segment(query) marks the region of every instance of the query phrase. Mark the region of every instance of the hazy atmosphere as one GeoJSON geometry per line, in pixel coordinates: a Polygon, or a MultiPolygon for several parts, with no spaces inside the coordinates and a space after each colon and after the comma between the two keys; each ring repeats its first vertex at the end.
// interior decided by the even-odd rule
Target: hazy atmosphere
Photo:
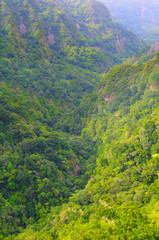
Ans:
{"type": "Polygon", "coordinates": [[[119,1],[117,0],[111,1],[101,0],[109,9],[112,15],[115,20],[120,22],[141,37],[146,41],[151,44],[159,40],[159,28],[158,30],[159,22],[158,10],[159,8],[159,2],[154,0],[155,1],[139,0],[128,0],[130,1],[123,0],[119,1]]]}

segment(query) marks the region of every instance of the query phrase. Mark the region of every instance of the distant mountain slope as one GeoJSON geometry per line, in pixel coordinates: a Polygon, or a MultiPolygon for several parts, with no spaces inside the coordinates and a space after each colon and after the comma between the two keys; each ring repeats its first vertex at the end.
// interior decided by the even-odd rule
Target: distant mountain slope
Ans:
{"type": "MultiPolygon", "coordinates": [[[[117,0],[113,0],[109,1],[105,0],[101,0],[110,10],[113,15],[129,29],[131,30],[139,36],[142,37],[148,32],[152,29],[159,26],[159,15],[158,17],[159,2],[156,0],[151,1],[147,0],[128,0],[130,1],[124,0],[119,1],[117,0]]],[[[156,41],[158,41],[159,40],[157,37],[156,41]]]]}
{"type": "MultiPolygon", "coordinates": [[[[99,2],[89,0],[81,1],[45,1],[41,0],[27,1],[11,1],[8,0],[0,2],[1,9],[0,16],[1,46],[0,44],[1,57],[0,74],[3,81],[13,87],[16,86],[25,90],[30,94],[43,96],[47,101],[51,98],[56,106],[61,103],[60,112],[75,108],[79,103],[82,97],[96,89],[99,81],[101,77],[100,73],[109,71],[110,67],[122,61],[121,58],[129,57],[139,49],[144,46],[143,42],[137,38],[134,34],[126,30],[112,21],[110,14],[107,8],[99,2]]],[[[53,123],[57,123],[57,118],[54,117],[53,123]]]]}
{"type": "Polygon", "coordinates": [[[114,23],[108,10],[100,1],[91,0],[83,1],[77,1],[64,1],[65,6],[67,7],[69,12],[73,16],[78,19],[79,23],[78,26],[90,45],[100,50],[104,53],[109,56],[111,61],[111,54],[121,57],[127,57],[136,51],[136,47],[140,47],[143,43],[141,40],[137,39],[135,35],[131,32],[126,30],[119,24],[114,23]],[[81,27],[80,25],[81,22],[81,27]]]}
{"type": "Polygon", "coordinates": [[[146,32],[146,33],[143,37],[144,41],[147,42],[147,43],[152,45],[153,44],[157,42],[158,40],[159,42],[159,27],[155,27],[157,28],[152,28],[150,31],[146,32]]]}
{"type": "Polygon", "coordinates": [[[159,42],[156,42],[156,43],[151,46],[152,45],[147,45],[147,46],[141,49],[136,53],[135,53],[133,57],[127,60],[126,63],[137,64],[143,64],[143,63],[148,61],[149,60],[153,59],[157,51],[158,53],[159,49],[159,42]]]}
{"type": "Polygon", "coordinates": [[[138,50],[143,46],[143,42],[137,38],[134,34],[124,29],[121,25],[113,23],[109,11],[102,3],[91,0],[80,1],[77,3],[73,1],[61,1],[57,3],[56,1],[22,1],[18,3],[15,1],[11,2],[8,0],[1,3],[1,23],[9,33],[19,34],[22,39],[33,40],[45,48],[44,53],[49,56],[49,48],[55,51],[62,51],[67,61],[79,65],[83,63],[82,67],[88,68],[92,68],[86,60],[88,60],[88,53],[93,59],[93,54],[98,55],[98,59],[94,59],[93,66],[102,70],[106,69],[115,63],[120,61],[119,57],[128,57],[138,50]],[[82,53],[79,48],[83,47],[82,53]],[[75,55],[79,54],[78,57],[75,55]]]}

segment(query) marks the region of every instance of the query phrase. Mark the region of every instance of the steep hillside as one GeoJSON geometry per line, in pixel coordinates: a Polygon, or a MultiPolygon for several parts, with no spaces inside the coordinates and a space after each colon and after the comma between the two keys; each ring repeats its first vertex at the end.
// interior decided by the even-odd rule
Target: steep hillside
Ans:
{"type": "MultiPolygon", "coordinates": [[[[142,37],[148,32],[152,29],[159,26],[159,15],[158,17],[159,2],[156,0],[151,1],[147,0],[128,0],[130,1],[124,0],[119,1],[117,0],[113,0],[109,1],[105,0],[101,0],[110,10],[117,20],[124,24],[127,28],[131,30],[139,36],[142,37]]],[[[154,43],[159,40],[158,38],[156,38],[153,43],[154,43]]]]}
{"type": "MultiPolygon", "coordinates": [[[[0,238],[11,233],[16,233],[20,231],[20,227],[24,228],[29,224],[34,222],[52,206],[58,205],[67,200],[71,192],[83,188],[86,183],[94,163],[95,151],[93,143],[85,141],[80,137],[70,135],[55,131],[56,128],[61,129],[59,126],[71,106],[74,107],[79,100],[77,95],[81,92],[85,93],[80,88],[78,91],[78,80],[76,84],[77,90],[73,93],[77,100],[74,104],[74,98],[68,95],[66,99],[63,94],[67,94],[64,89],[58,91],[58,86],[54,85],[56,78],[56,72],[52,71],[53,64],[48,62],[45,58],[42,61],[38,53],[31,55],[20,51],[20,47],[16,49],[7,37],[3,37],[1,48],[1,56],[0,63],[1,67],[0,102],[0,197],[0,238]],[[71,97],[72,102],[68,102],[71,97]],[[91,164],[88,160],[91,159],[91,164]]],[[[81,71],[77,68],[75,72],[71,71],[72,76],[75,74],[79,80],[83,75],[83,81],[89,81],[89,79],[95,77],[95,73],[81,71]]],[[[67,74],[71,73],[67,65],[65,65],[60,68],[68,70],[67,74]]],[[[62,72],[61,76],[66,76],[66,72],[62,72]]],[[[85,83],[84,89],[88,86],[85,83]]],[[[36,52],[37,49],[31,48],[36,52]]],[[[84,84],[81,80],[80,84],[84,84]]]]}
{"type": "Polygon", "coordinates": [[[14,33],[13,35],[17,35],[19,34],[23,41],[23,46],[21,42],[21,47],[25,50],[25,39],[29,40],[40,46],[42,56],[51,57],[49,49],[59,52],[60,50],[60,55],[69,63],[80,66],[84,68],[93,70],[94,67],[100,71],[105,71],[116,62],[119,63],[121,57],[128,57],[138,50],[143,46],[143,42],[137,38],[134,34],[124,29],[121,25],[113,23],[109,11],[102,3],[93,0],[77,1],[59,1],[58,3],[55,1],[24,1],[19,2],[17,1],[1,1],[1,23],[5,29],[9,34],[14,33]]]}
{"type": "Polygon", "coordinates": [[[144,41],[148,42],[147,43],[152,45],[153,44],[157,42],[158,40],[159,42],[159,27],[155,27],[157,28],[152,28],[150,31],[146,32],[146,33],[143,37],[144,41]]]}
{"type": "Polygon", "coordinates": [[[151,59],[153,59],[157,51],[159,51],[159,42],[156,42],[156,43],[152,45],[148,45],[145,47],[141,49],[136,53],[135,53],[133,57],[128,59],[129,60],[125,61],[125,63],[140,64],[145,62],[151,59]]]}
{"type": "Polygon", "coordinates": [[[77,190],[83,189],[94,170],[97,151],[100,142],[81,136],[81,132],[87,121],[87,117],[94,112],[93,102],[99,97],[94,92],[97,88],[103,72],[107,72],[111,66],[123,61],[119,58],[130,56],[144,45],[135,35],[113,22],[107,9],[101,3],[94,1],[79,1],[76,7],[76,1],[28,0],[6,0],[0,2],[0,190],[0,238],[2,239],[13,234],[17,234],[30,225],[34,224],[54,207],[68,201],[69,196],[77,190]]]}
{"type": "Polygon", "coordinates": [[[82,1],[78,1],[66,0],[64,3],[68,10],[74,18],[78,20],[79,24],[77,25],[80,30],[84,36],[87,40],[89,45],[98,49],[107,56],[110,62],[114,62],[114,56],[122,58],[123,57],[127,57],[131,55],[139,49],[143,43],[140,39],[137,39],[135,35],[131,32],[122,27],[120,24],[114,23],[108,10],[101,2],[93,0],[82,1]]]}
{"type": "Polygon", "coordinates": [[[95,240],[98,239],[132,239],[136,240],[147,239],[151,239],[155,240],[159,239],[159,216],[158,212],[159,200],[159,160],[159,133],[158,129],[159,119],[159,111],[158,107],[159,97],[159,51],[153,59],[143,64],[135,65],[121,65],[110,70],[104,77],[97,95],[96,100],[88,99],[92,105],[90,115],[84,120],[88,122],[82,132],[83,138],[88,140],[92,139],[98,146],[97,166],[88,183],[84,189],[73,195],[68,203],[59,208],[52,208],[51,212],[47,217],[43,217],[39,223],[28,228],[21,234],[14,238],[15,240],[28,239],[57,239],[64,240],[69,239],[73,240],[78,239],[82,240],[87,239],[95,240]]]}

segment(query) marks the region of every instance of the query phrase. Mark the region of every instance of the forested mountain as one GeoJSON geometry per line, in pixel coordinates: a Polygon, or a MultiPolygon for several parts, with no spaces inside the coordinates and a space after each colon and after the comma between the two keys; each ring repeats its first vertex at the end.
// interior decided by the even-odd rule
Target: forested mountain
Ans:
{"type": "MultiPolygon", "coordinates": [[[[6,0],[5,2],[1,1],[1,22],[7,32],[16,36],[19,34],[19,45],[20,43],[20,39],[34,42],[40,43],[41,53],[49,58],[49,49],[57,51],[60,50],[64,58],[69,62],[89,69],[95,67],[100,70],[104,71],[114,63],[119,61],[119,58],[124,57],[128,57],[138,50],[143,46],[143,42],[136,37],[133,33],[126,30],[120,25],[113,22],[107,8],[101,3],[93,0],[75,1],[59,1],[57,4],[56,1],[45,1],[41,0],[27,1],[12,1],[6,0]],[[95,54],[96,59],[92,58],[95,54]]],[[[25,41],[23,41],[23,46],[21,42],[21,48],[22,46],[24,51],[25,41]]]]}
{"type": "Polygon", "coordinates": [[[145,39],[143,40],[147,42],[147,43],[152,45],[152,44],[156,43],[159,39],[159,27],[154,27],[156,28],[152,28],[150,31],[146,32],[146,33],[143,38],[145,39]]]}
{"type": "Polygon", "coordinates": [[[158,10],[159,6],[159,2],[156,0],[148,1],[150,0],[119,0],[121,1],[115,0],[111,0],[109,1],[105,0],[101,0],[110,10],[116,20],[124,24],[127,28],[131,30],[139,36],[143,38],[150,44],[152,44],[158,41],[159,41],[159,32],[158,28],[159,22],[158,10]]]}
{"type": "MultiPolygon", "coordinates": [[[[102,3],[92,0],[81,0],[77,1],[65,0],[58,1],[48,0],[6,0],[0,2],[0,239],[104,239],[105,231],[114,239],[118,230],[117,225],[121,227],[121,237],[126,225],[120,225],[125,217],[118,218],[120,211],[124,213],[123,205],[129,212],[129,205],[134,209],[135,214],[140,214],[141,228],[146,228],[146,236],[156,239],[157,233],[156,224],[157,218],[157,185],[150,184],[157,184],[157,160],[152,160],[151,149],[153,144],[150,143],[150,153],[144,150],[143,154],[137,153],[143,161],[140,171],[146,174],[152,162],[152,171],[148,172],[149,181],[142,184],[146,177],[137,178],[134,191],[131,180],[128,187],[116,189],[120,185],[117,179],[126,182],[125,173],[127,169],[133,171],[134,165],[138,167],[134,159],[131,164],[126,164],[127,156],[123,149],[118,156],[118,148],[114,151],[115,146],[122,143],[118,138],[118,134],[129,141],[129,137],[133,132],[133,128],[127,131],[130,115],[129,108],[138,107],[137,103],[147,110],[147,118],[155,115],[151,110],[157,107],[157,97],[148,98],[152,104],[147,108],[144,101],[144,95],[158,92],[157,78],[158,57],[153,50],[147,58],[147,53],[150,49],[134,34],[113,21],[108,10],[102,3]],[[146,47],[136,54],[136,59],[130,59],[135,65],[128,64],[113,69],[103,77],[106,72],[113,66],[123,62],[128,57],[132,57],[141,47],[146,47]],[[140,189],[146,201],[135,195],[140,189]],[[106,204],[111,213],[103,215],[106,204]],[[115,156],[110,154],[110,160],[107,156],[109,147],[115,156]],[[106,225],[109,221],[113,224],[113,230],[106,225]],[[145,207],[147,212],[144,216],[141,212],[145,207]],[[67,204],[68,200],[72,193],[76,193],[67,204]],[[149,228],[149,223],[153,225],[152,232],[149,228]],[[99,230],[95,229],[96,223],[100,226],[99,230]],[[102,139],[108,139],[109,145],[102,139]],[[152,208],[152,217],[148,217],[152,208]],[[131,206],[129,200],[134,201],[131,206]],[[155,198],[150,197],[154,194],[155,190],[155,198]],[[124,197],[130,194],[131,198],[124,197]],[[118,124],[119,118],[122,125],[118,124]],[[90,178],[88,185],[84,187],[90,178]],[[152,58],[149,62],[145,62],[152,58]],[[17,236],[20,232],[24,232],[17,236]]],[[[133,222],[128,225],[131,237],[136,237],[132,231],[136,223],[134,214],[133,222]]],[[[125,148],[131,156],[131,149],[129,145],[125,148]]],[[[157,158],[158,150],[152,153],[157,158]]],[[[157,141],[157,132],[153,141],[157,141]]],[[[140,122],[136,121],[137,126],[140,126],[140,122]]],[[[137,146],[142,149],[142,144],[137,146]]],[[[145,118],[142,112],[141,117],[145,118]]]]}
{"type": "Polygon", "coordinates": [[[98,147],[96,167],[88,183],[84,189],[76,193],[70,198],[69,202],[61,207],[54,207],[46,217],[42,217],[38,223],[27,228],[24,232],[13,239],[19,240],[24,239],[58,239],[62,240],[71,239],[89,239],[94,240],[98,239],[102,240],[109,239],[151,239],[155,240],[159,239],[159,216],[158,212],[159,208],[159,145],[159,133],[158,129],[159,117],[158,105],[159,99],[158,71],[159,65],[159,53],[157,53],[153,59],[145,63],[137,65],[126,64],[113,68],[104,76],[99,89],[94,100],[87,98],[91,103],[92,113],[85,118],[86,125],[82,132],[82,138],[92,140],[98,147]]]}

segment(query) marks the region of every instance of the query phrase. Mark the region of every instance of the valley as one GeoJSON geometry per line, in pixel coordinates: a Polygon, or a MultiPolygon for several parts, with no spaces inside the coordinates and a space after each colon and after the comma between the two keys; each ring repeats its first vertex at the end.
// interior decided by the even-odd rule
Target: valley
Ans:
{"type": "Polygon", "coordinates": [[[138,240],[146,239],[159,240],[159,215],[158,211],[159,201],[159,130],[158,126],[159,120],[159,55],[157,43],[151,46],[121,24],[113,20],[107,7],[101,2],[94,0],[47,0],[6,0],[0,2],[0,239],[9,240],[53,240],[98,240],[115,240],[119,239],[138,240]]]}

